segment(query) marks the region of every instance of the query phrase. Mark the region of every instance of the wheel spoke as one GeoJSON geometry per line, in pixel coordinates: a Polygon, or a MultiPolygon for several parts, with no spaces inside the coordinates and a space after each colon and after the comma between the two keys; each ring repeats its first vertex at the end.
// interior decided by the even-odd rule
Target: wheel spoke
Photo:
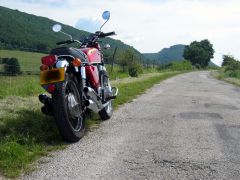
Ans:
{"type": "Polygon", "coordinates": [[[80,98],[78,94],[77,94],[78,92],[75,86],[76,85],[72,83],[68,83],[66,87],[65,94],[66,94],[65,99],[66,104],[67,102],[67,110],[69,117],[69,122],[74,130],[77,131],[81,129],[83,124],[82,111],[80,105],[80,98]]]}

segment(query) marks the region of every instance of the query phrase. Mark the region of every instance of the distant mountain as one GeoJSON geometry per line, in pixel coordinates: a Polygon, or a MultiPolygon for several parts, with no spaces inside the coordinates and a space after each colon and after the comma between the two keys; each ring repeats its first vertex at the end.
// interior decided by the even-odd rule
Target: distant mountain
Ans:
{"type": "MultiPolygon", "coordinates": [[[[81,36],[90,34],[89,32],[83,31],[67,25],[65,25],[50,19],[25,13],[0,6],[0,49],[15,49],[29,51],[37,51],[46,53],[50,51],[54,47],[56,47],[55,43],[59,41],[66,40],[68,37],[60,33],[54,33],[51,28],[55,24],[57,23],[62,25],[64,31],[72,35],[74,39],[80,39],[81,36]]],[[[118,52],[121,52],[121,50],[129,49],[133,49],[136,55],[142,59],[146,58],[142,54],[132,47],[124,43],[119,40],[115,40],[110,38],[106,38],[102,40],[102,43],[108,43],[111,45],[112,49],[111,53],[108,52],[108,55],[113,53],[114,47],[118,47],[118,52]]]]}
{"type": "Polygon", "coordinates": [[[146,53],[144,54],[146,58],[152,61],[156,61],[159,64],[166,64],[172,61],[179,61],[184,60],[183,56],[184,48],[185,50],[185,45],[184,45],[178,44],[180,45],[175,45],[168,48],[165,48],[160,51],[161,52],[155,53],[146,53]]]}
{"type": "MultiPolygon", "coordinates": [[[[158,64],[167,64],[173,61],[183,61],[184,59],[183,55],[184,51],[186,45],[178,44],[179,45],[174,45],[168,48],[165,48],[160,51],[161,52],[155,53],[144,53],[145,57],[151,61],[155,61],[158,64]]],[[[214,67],[218,67],[217,65],[210,61],[209,66],[214,67]]]]}

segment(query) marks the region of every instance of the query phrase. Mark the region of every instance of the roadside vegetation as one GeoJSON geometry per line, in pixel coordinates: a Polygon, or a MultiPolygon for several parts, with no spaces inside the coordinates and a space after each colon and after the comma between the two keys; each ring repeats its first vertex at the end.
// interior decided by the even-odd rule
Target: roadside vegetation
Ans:
{"type": "Polygon", "coordinates": [[[223,58],[222,67],[215,75],[217,78],[233,84],[240,86],[240,61],[233,57],[234,56],[228,55],[223,55],[223,58]]]}

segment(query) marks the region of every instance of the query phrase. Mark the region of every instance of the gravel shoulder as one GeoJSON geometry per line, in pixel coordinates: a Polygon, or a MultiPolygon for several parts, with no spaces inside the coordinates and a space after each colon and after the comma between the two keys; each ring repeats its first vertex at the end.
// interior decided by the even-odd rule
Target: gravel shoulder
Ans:
{"type": "Polygon", "coordinates": [[[23,177],[23,179],[238,179],[240,175],[240,122],[239,118],[240,114],[240,88],[215,79],[210,76],[210,72],[191,72],[193,73],[182,74],[164,81],[150,89],[144,94],[140,96],[132,102],[122,106],[115,111],[113,117],[108,121],[102,123],[98,129],[88,133],[79,143],[72,144],[65,150],[53,153],[51,157],[43,158],[44,163],[40,163],[37,171],[23,177]]]}

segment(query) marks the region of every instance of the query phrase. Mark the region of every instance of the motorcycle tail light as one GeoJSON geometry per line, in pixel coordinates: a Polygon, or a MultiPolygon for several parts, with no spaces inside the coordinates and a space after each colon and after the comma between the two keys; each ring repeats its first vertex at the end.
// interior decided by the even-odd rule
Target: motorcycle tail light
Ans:
{"type": "Polygon", "coordinates": [[[42,60],[42,64],[49,66],[53,66],[56,62],[57,60],[57,56],[53,55],[49,55],[49,56],[42,57],[41,62],[42,60]]]}
{"type": "Polygon", "coordinates": [[[48,70],[48,66],[44,64],[43,63],[40,67],[40,71],[43,71],[48,70]]]}
{"type": "Polygon", "coordinates": [[[77,67],[81,66],[81,62],[82,63],[80,59],[79,58],[75,58],[72,62],[73,65],[77,67]]]}

